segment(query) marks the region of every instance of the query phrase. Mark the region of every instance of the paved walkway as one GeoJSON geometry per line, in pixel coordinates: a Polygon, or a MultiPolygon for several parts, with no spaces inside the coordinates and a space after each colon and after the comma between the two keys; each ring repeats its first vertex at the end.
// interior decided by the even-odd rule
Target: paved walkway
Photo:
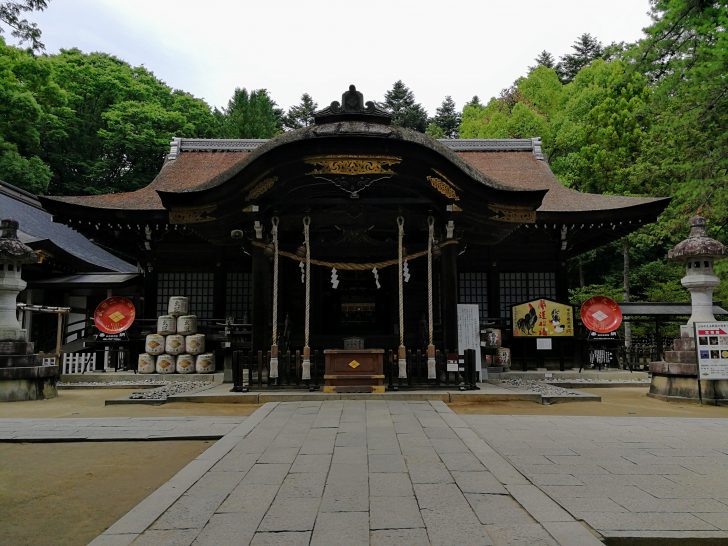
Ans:
{"type": "Polygon", "coordinates": [[[333,401],[268,403],[96,539],[93,545],[222,545],[226,544],[281,545],[502,545],[563,545],[585,546],[601,544],[589,530],[550,499],[477,436],[471,428],[442,402],[333,401]]]}
{"type": "Polygon", "coordinates": [[[472,428],[534,484],[556,501],[575,518],[584,521],[606,538],[614,540],[630,537],[673,539],[675,544],[690,544],[689,539],[714,539],[710,544],[728,544],[728,419],[589,417],[498,416],[463,416],[472,428]]]}
{"type": "Polygon", "coordinates": [[[240,416],[191,417],[183,416],[153,418],[74,418],[40,419],[0,419],[0,441],[29,442],[150,440],[218,439],[229,433],[247,417],[240,416]]]}

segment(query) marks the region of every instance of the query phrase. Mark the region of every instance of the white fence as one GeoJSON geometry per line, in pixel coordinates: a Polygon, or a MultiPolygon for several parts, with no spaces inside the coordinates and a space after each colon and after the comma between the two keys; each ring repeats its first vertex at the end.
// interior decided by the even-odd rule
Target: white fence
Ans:
{"type": "Polygon", "coordinates": [[[82,373],[95,370],[96,362],[96,352],[91,352],[89,353],[64,353],[62,360],[62,367],[61,374],[67,374],[82,373]]]}

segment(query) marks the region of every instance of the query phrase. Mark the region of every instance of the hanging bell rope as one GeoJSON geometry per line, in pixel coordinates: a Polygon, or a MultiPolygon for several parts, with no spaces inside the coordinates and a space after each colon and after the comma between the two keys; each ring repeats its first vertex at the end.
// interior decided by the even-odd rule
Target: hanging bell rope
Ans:
{"type": "Polygon", "coordinates": [[[304,340],[302,371],[302,380],[311,380],[311,369],[309,339],[310,327],[310,267],[311,263],[310,256],[310,241],[309,236],[310,216],[303,217],[305,253],[305,317],[304,340]]]}
{"type": "Polygon", "coordinates": [[[278,347],[277,343],[278,337],[278,322],[277,318],[278,304],[278,231],[279,218],[274,216],[271,220],[272,226],[271,231],[273,242],[273,290],[272,313],[272,336],[271,355],[269,375],[270,380],[278,378],[278,347]]]}
{"type": "Polygon", "coordinates": [[[433,341],[433,295],[432,254],[432,249],[434,241],[434,218],[430,215],[427,220],[428,224],[428,237],[427,260],[427,293],[428,299],[427,303],[428,307],[428,337],[427,360],[428,379],[436,379],[436,372],[435,349],[433,341]]]}
{"type": "Polygon", "coordinates": [[[403,247],[404,225],[404,219],[401,215],[397,217],[398,231],[398,277],[399,299],[399,326],[400,342],[398,350],[398,379],[407,379],[406,360],[406,350],[404,344],[404,308],[403,285],[403,247]]]}

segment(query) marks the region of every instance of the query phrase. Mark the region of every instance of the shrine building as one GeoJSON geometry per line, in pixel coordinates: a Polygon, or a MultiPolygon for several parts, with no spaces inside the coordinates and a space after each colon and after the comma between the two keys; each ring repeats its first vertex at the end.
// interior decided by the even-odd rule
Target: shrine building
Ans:
{"type": "MultiPolygon", "coordinates": [[[[512,305],[539,298],[568,302],[566,263],[570,258],[620,238],[657,219],[670,199],[585,194],[563,186],[551,171],[538,139],[438,139],[390,124],[391,117],[351,86],[339,101],[315,114],[315,124],[265,140],[174,139],[159,174],[145,187],[132,192],[83,196],[46,196],[40,202],[59,221],[137,260],[144,284],[136,299],[137,314],[151,319],[165,313],[169,296],[188,295],[192,314],[252,324],[252,351],[267,351],[280,345],[294,350],[343,348],[345,338],[361,338],[366,348],[436,350],[443,354],[458,352],[457,306],[461,303],[478,303],[481,324],[501,327],[508,346],[512,305]]],[[[514,344],[514,360],[524,356],[514,344]]]]}

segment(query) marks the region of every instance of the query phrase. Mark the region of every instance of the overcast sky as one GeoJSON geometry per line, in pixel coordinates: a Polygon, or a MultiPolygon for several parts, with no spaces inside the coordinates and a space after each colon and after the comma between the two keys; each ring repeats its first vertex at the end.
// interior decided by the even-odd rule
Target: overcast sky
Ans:
{"type": "Polygon", "coordinates": [[[364,94],[365,100],[380,100],[396,80],[402,79],[432,116],[446,95],[451,95],[459,108],[476,94],[485,102],[526,72],[539,52],[549,50],[556,59],[570,51],[575,38],[587,31],[605,44],[615,41],[636,41],[649,23],[649,0],[449,0],[445,1],[379,0],[352,2],[320,0],[51,0],[46,11],[28,16],[40,25],[47,52],[54,53],[63,48],[76,47],[86,52],[99,51],[110,53],[135,66],[143,65],[171,87],[181,89],[206,100],[212,106],[225,107],[235,87],[265,88],[283,109],[298,103],[302,93],[309,92],[322,108],[340,97],[351,82],[364,94]]]}

